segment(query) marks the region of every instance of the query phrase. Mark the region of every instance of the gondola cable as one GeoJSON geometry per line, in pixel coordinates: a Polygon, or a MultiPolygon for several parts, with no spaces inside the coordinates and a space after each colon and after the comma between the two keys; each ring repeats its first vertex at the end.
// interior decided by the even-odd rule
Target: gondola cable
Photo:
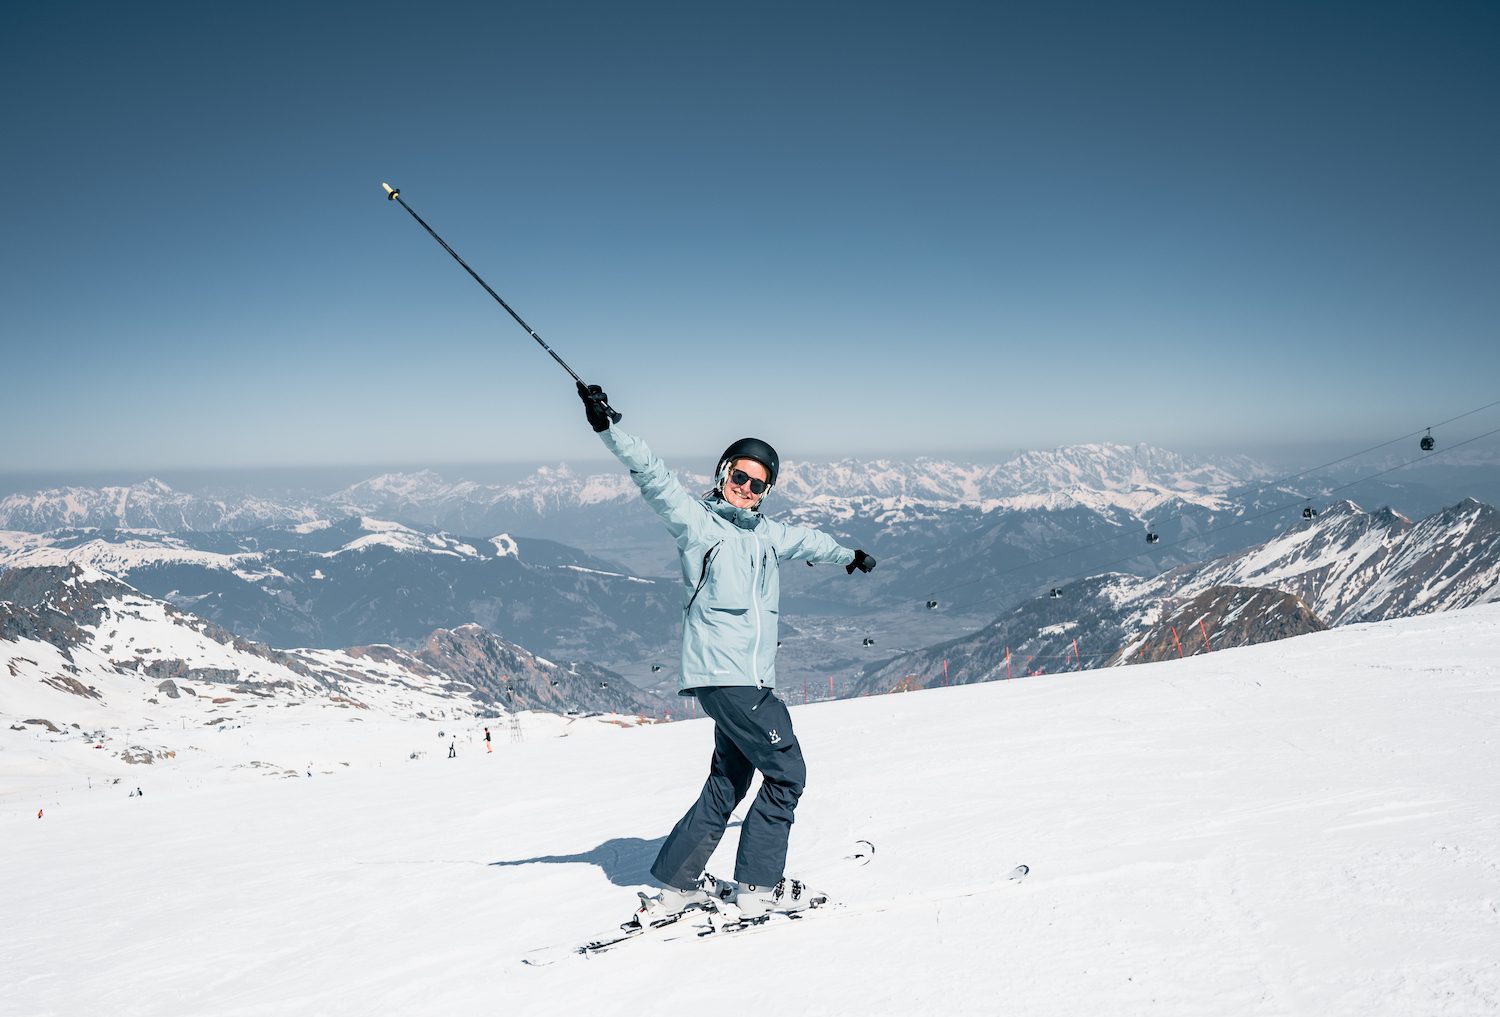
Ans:
{"type": "MultiPolygon", "coordinates": [[[[1288,503],[1230,523],[1200,531],[1176,541],[1166,543],[1168,547],[1183,543],[1190,539],[1227,529],[1295,508],[1298,503],[1288,503]]],[[[1433,455],[1424,455],[1357,479],[1331,489],[1328,493],[1330,495],[1414,464],[1430,459],[1433,455]]],[[[1140,552],[1104,564],[1091,570],[1089,575],[1072,577],[1061,585],[1065,588],[1070,583],[1101,574],[1112,567],[1139,558],[1140,552]]],[[[1450,451],[1494,435],[1500,435],[1500,427],[1449,446],[1444,452],[1450,451]]],[[[1058,588],[1053,588],[1051,596],[1059,596],[1058,588]]],[[[1313,517],[1318,514],[1313,509],[1313,517]]]]}
{"type": "MultiPolygon", "coordinates": [[[[982,582],[998,578],[1054,560],[1120,540],[1124,534],[1116,534],[1091,543],[1078,546],[937,590],[929,603],[939,594],[944,594],[982,582]]],[[[1440,452],[1431,452],[1332,488],[1326,493],[1330,495],[1446,453],[1500,433],[1500,427],[1449,446],[1440,452]]],[[[1174,541],[1154,542],[1154,546],[1161,549],[1169,548],[1206,535],[1230,529],[1296,507],[1309,499],[1299,498],[1297,502],[1278,505],[1268,510],[1194,533],[1174,541]]],[[[1289,480],[1304,476],[1421,434],[1422,428],[1376,446],[1261,485],[1265,487],[1279,486],[1289,480]]],[[[1500,400],[1490,403],[1433,426],[1438,427],[1500,404],[1500,400]]],[[[1141,557],[1139,552],[1096,567],[1091,573],[1141,557]]],[[[1304,510],[1304,518],[1311,518],[1317,514],[1314,508],[1309,516],[1304,510]]]]}

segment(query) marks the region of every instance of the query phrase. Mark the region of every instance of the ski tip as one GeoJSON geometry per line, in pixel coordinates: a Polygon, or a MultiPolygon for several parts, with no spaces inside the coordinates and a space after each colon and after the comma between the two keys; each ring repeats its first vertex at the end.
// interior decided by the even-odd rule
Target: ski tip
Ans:
{"type": "Polygon", "coordinates": [[[1013,869],[1008,877],[1009,880],[1019,882],[1028,874],[1030,870],[1028,865],[1024,864],[1020,864],[1013,869]]]}
{"type": "Polygon", "coordinates": [[[872,841],[862,839],[855,842],[855,850],[846,859],[855,861],[862,865],[868,864],[873,858],[875,847],[872,841]]]}

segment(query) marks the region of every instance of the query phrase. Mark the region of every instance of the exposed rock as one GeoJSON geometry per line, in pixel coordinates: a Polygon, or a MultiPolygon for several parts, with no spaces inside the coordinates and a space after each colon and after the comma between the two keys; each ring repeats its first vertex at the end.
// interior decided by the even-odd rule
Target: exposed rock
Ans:
{"type": "Polygon", "coordinates": [[[63,674],[42,679],[44,683],[59,689],[82,697],[102,700],[102,695],[97,689],[87,685],[75,678],[63,674]]]}

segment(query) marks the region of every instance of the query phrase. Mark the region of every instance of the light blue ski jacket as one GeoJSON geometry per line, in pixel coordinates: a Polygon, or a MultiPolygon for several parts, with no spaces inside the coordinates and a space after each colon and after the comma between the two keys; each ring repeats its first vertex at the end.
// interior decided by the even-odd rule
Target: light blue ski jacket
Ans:
{"type": "Polygon", "coordinates": [[[774,689],[779,607],[779,562],[797,560],[848,566],[856,555],[819,530],[783,524],[715,497],[700,500],[692,496],[643,441],[612,426],[599,434],[605,445],[626,465],[647,503],[664,522],[678,549],[683,580],[684,612],[680,692],[706,686],[750,686],[774,689]]]}

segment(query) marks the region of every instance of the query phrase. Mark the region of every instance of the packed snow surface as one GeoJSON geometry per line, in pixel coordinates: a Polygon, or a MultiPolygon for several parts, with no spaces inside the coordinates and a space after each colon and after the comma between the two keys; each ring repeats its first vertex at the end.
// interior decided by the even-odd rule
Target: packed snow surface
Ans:
{"type": "MultiPolygon", "coordinates": [[[[520,742],[501,723],[487,755],[476,723],[399,721],[330,710],[255,712],[236,726],[106,732],[103,741],[18,724],[0,674],[0,1013],[109,1015],[753,1013],[797,1014],[1256,1015],[1492,1014],[1500,1010],[1500,606],[1487,606],[1153,664],[793,708],[811,775],[792,836],[791,871],[848,906],[741,936],[631,942],[610,954],[523,965],[537,948],[584,941],[626,919],[660,840],[697,793],[712,745],[707,721],[627,728],[523,716],[520,742]],[[118,758],[123,744],[143,740],[177,755],[130,767],[118,758]],[[846,860],[860,838],[877,845],[872,865],[846,860]],[[1003,877],[1022,861],[1032,870],[1019,885],[1003,877]]],[[[737,827],[731,827],[709,870],[731,876],[737,827]]],[[[67,694],[48,690],[54,720],[67,714],[67,694]]]]}

